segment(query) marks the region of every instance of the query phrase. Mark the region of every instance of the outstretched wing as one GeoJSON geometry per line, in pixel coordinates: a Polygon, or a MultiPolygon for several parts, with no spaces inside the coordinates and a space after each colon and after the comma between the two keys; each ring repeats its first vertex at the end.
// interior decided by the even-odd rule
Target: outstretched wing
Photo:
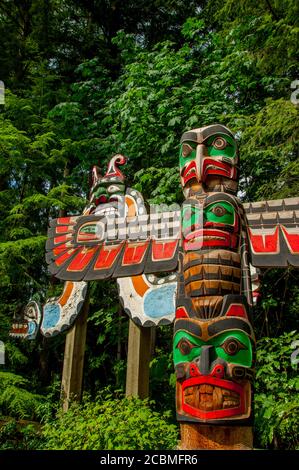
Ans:
{"type": "Polygon", "coordinates": [[[168,216],[168,226],[165,222],[166,214],[142,215],[124,218],[99,215],[86,215],[75,217],[63,217],[51,221],[46,246],[47,253],[46,258],[51,273],[61,280],[83,281],[139,275],[143,273],[151,273],[176,270],[178,260],[179,236],[174,234],[179,233],[179,213],[174,212],[171,220],[171,212],[168,216]],[[167,235],[161,235],[166,226],[167,235]]]}
{"type": "Polygon", "coordinates": [[[146,327],[169,324],[173,322],[175,317],[175,302],[177,287],[177,274],[175,273],[162,277],[158,277],[153,274],[148,275],[144,274],[137,276],[122,278],[117,278],[117,283],[121,302],[125,311],[136,324],[146,327]]]}
{"type": "Polygon", "coordinates": [[[270,201],[266,201],[244,204],[244,208],[246,213],[248,224],[249,241],[251,256],[251,262],[256,267],[285,267],[289,265],[299,267],[299,197],[270,201]]]}

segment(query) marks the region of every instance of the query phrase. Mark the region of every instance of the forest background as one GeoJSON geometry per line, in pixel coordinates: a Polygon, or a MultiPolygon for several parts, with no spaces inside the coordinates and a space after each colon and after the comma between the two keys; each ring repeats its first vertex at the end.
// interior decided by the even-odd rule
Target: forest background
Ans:
{"type": "MultiPolygon", "coordinates": [[[[0,105],[0,336],[6,347],[6,363],[0,367],[0,449],[167,449],[175,447],[178,436],[174,403],[175,390],[171,350],[172,327],[157,328],[155,352],[151,364],[150,401],[124,400],[128,326],[128,317],[120,314],[116,286],[110,282],[94,282],[91,287],[84,379],[85,397],[82,406],[75,406],[63,416],[59,411],[59,396],[65,334],[49,339],[40,336],[31,343],[9,339],[9,331],[13,316],[33,297],[41,302],[61,291],[62,286],[48,275],[45,260],[45,244],[48,221],[62,210],[70,214],[79,213],[87,201],[89,169],[96,163],[104,170],[113,153],[122,153],[130,157],[125,172],[131,185],[141,191],[149,203],[182,202],[178,170],[178,150],[180,135],[187,129],[219,122],[229,127],[237,137],[241,158],[240,194],[244,202],[297,196],[299,192],[298,107],[291,85],[299,77],[298,62],[299,3],[291,0],[189,0],[92,0],[2,0],[0,4],[0,78],[5,84],[5,105],[0,105]]],[[[299,449],[299,382],[297,361],[290,358],[298,341],[299,273],[290,267],[284,270],[270,269],[263,272],[262,297],[254,315],[258,342],[255,405],[255,446],[259,448],[299,449]]]]}

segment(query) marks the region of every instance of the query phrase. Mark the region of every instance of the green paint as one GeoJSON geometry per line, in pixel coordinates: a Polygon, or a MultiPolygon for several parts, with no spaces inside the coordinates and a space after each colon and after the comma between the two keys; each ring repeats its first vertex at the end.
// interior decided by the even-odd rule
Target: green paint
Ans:
{"type": "Polygon", "coordinates": [[[208,150],[208,155],[217,157],[218,156],[226,156],[230,158],[234,158],[236,155],[236,151],[237,149],[235,141],[230,137],[224,134],[217,134],[212,136],[208,139],[206,143],[208,150]],[[227,144],[225,148],[221,149],[217,149],[212,145],[216,138],[219,137],[225,140],[227,144]]]}
{"type": "Polygon", "coordinates": [[[80,233],[91,233],[95,234],[96,232],[96,224],[90,224],[92,225],[87,225],[83,226],[80,230],[80,233]]]}
{"type": "Polygon", "coordinates": [[[186,164],[187,163],[193,160],[195,160],[196,156],[196,149],[197,145],[195,142],[189,141],[187,141],[180,145],[179,157],[179,161],[180,169],[182,169],[186,164]],[[184,144],[185,144],[189,145],[192,149],[189,155],[185,157],[183,156],[183,152],[184,144]]]}
{"type": "Polygon", "coordinates": [[[212,203],[207,206],[203,209],[203,213],[204,221],[202,218],[202,211],[199,206],[189,204],[185,204],[182,211],[182,227],[183,231],[195,225],[203,227],[203,223],[208,222],[212,222],[214,223],[233,226],[235,222],[235,215],[236,211],[233,205],[225,201],[221,201],[212,203]]]}
{"type": "Polygon", "coordinates": [[[204,208],[204,215],[205,221],[213,222],[216,223],[220,223],[228,225],[234,225],[235,215],[235,209],[231,204],[227,202],[222,201],[220,202],[213,203],[204,208]],[[216,208],[220,208],[219,212],[216,208]]]}
{"type": "Polygon", "coordinates": [[[175,334],[173,348],[174,363],[175,365],[186,362],[192,362],[195,358],[200,356],[202,346],[206,345],[210,345],[214,346],[213,353],[214,351],[214,356],[213,361],[217,358],[221,358],[232,364],[237,364],[246,367],[252,367],[252,347],[250,339],[244,332],[237,330],[231,330],[233,331],[224,332],[206,342],[184,331],[179,331],[175,334]],[[238,341],[241,347],[244,348],[231,355],[224,350],[224,345],[229,343],[231,338],[232,341],[238,341]],[[183,340],[188,340],[192,348],[188,354],[184,354],[180,351],[179,346],[183,340]]]}
{"type": "MultiPolygon", "coordinates": [[[[236,156],[237,148],[236,144],[233,138],[224,134],[218,133],[220,134],[215,134],[209,137],[204,143],[207,149],[207,156],[213,157],[224,156],[231,158],[233,158],[236,156]],[[217,138],[221,138],[225,140],[226,146],[222,149],[216,148],[213,144],[217,138]]],[[[196,154],[197,142],[187,141],[180,144],[179,161],[180,169],[182,169],[186,164],[190,162],[196,158],[196,154]],[[184,144],[189,145],[192,149],[189,154],[185,158],[183,155],[184,144]]]]}

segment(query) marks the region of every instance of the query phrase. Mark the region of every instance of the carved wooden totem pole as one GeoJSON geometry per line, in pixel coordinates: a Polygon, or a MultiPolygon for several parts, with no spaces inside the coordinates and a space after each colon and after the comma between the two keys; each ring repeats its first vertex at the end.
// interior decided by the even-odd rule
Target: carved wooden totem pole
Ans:
{"type": "Polygon", "coordinates": [[[182,213],[182,246],[180,254],[180,273],[177,300],[173,350],[177,381],[177,416],[182,425],[182,448],[252,448],[251,420],[252,416],[252,389],[254,349],[255,340],[250,315],[252,300],[248,259],[248,236],[243,207],[236,196],[238,184],[238,154],[234,137],[225,126],[215,125],[187,132],[182,136],[180,154],[181,183],[186,199],[182,213]]]}
{"type": "Polygon", "coordinates": [[[90,205],[82,216],[59,218],[51,221],[46,256],[50,272],[58,278],[67,281],[62,301],[53,301],[54,308],[45,306],[41,333],[50,335],[69,327],[79,313],[87,281],[109,278],[117,278],[119,294],[125,310],[137,324],[145,326],[174,323],[173,355],[177,380],[176,395],[177,417],[181,425],[181,449],[252,449],[252,407],[255,347],[255,339],[252,322],[252,289],[256,290],[256,275],[251,273],[251,268],[299,266],[299,229],[298,220],[299,198],[243,204],[237,197],[239,170],[239,160],[236,142],[230,130],[222,125],[216,124],[186,132],[182,136],[179,156],[181,182],[185,201],[180,211],[147,213],[142,196],[135,190],[125,187],[124,178],[118,166],[125,163],[124,156],[117,155],[111,160],[107,173],[101,178],[94,169],[94,180],[90,205]],[[80,291],[62,321],[62,312],[68,304],[68,293],[80,291]],[[51,319],[51,312],[59,302],[62,310],[56,320],[51,319]],[[157,277],[155,273],[163,273],[165,277],[157,277]]]}

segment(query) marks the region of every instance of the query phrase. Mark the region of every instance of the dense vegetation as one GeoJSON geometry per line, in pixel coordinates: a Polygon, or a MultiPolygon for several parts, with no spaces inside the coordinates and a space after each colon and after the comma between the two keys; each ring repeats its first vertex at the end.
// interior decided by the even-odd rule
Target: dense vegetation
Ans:
{"type": "MultiPolygon", "coordinates": [[[[6,85],[6,103],[0,107],[0,339],[5,342],[7,361],[0,371],[0,411],[6,424],[0,429],[0,447],[5,448],[155,448],[170,448],[175,445],[174,392],[171,358],[171,330],[165,327],[157,330],[156,350],[151,369],[151,403],[121,401],[126,365],[127,317],[117,317],[118,307],[116,287],[108,282],[93,283],[91,293],[84,385],[89,397],[81,407],[76,407],[64,416],[54,417],[59,405],[59,385],[63,360],[64,335],[49,340],[41,337],[29,344],[10,339],[8,333],[13,315],[32,297],[42,301],[62,288],[47,274],[44,251],[48,219],[63,210],[74,214],[84,206],[88,188],[88,173],[91,165],[98,164],[103,168],[114,153],[121,152],[131,157],[126,171],[129,180],[151,202],[180,202],[182,197],[178,181],[178,144],[181,133],[188,128],[219,122],[229,126],[238,136],[241,158],[241,194],[244,201],[298,196],[299,184],[298,135],[298,107],[290,101],[292,81],[299,78],[297,58],[299,3],[292,0],[215,0],[127,0],[96,0],[92,2],[77,0],[3,0],[0,5],[0,30],[2,47],[0,57],[0,78],[6,85]],[[121,429],[117,441],[113,430],[129,416],[133,419],[128,441],[125,430],[121,429]],[[114,409],[111,425],[104,436],[98,432],[114,409]],[[144,435],[145,420],[151,420],[151,429],[144,435]],[[109,385],[111,396],[97,395],[109,385]],[[13,419],[35,421],[25,427],[13,419]],[[38,422],[47,423],[41,436],[38,422]]],[[[292,344],[297,340],[299,299],[298,272],[290,268],[284,270],[268,270],[263,273],[262,300],[255,313],[255,326],[258,338],[256,400],[256,447],[298,448],[299,385],[296,364],[291,363],[292,344]]]]}

